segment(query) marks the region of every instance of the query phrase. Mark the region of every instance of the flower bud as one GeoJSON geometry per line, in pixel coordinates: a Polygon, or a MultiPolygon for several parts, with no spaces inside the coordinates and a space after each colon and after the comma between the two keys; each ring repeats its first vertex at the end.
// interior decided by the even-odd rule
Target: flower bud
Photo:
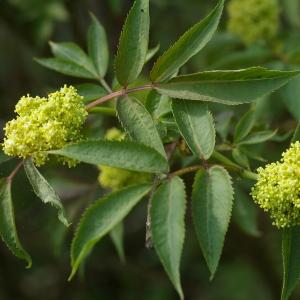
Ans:
{"type": "Polygon", "coordinates": [[[263,39],[266,40],[271,38],[275,36],[278,30],[279,24],[279,14],[280,10],[278,0],[231,0],[228,4],[228,12],[229,16],[228,25],[228,30],[236,35],[247,45],[254,43],[259,40],[263,39]]]}

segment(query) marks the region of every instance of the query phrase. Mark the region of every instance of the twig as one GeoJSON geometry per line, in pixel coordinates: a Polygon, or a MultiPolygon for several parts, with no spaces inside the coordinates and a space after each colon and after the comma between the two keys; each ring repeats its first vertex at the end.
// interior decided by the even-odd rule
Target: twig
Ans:
{"type": "Polygon", "coordinates": [[[19,170],[22,166],[24,161],[22,160],[15,168],[7,178],[7,181],[11,182],[15,176],[18,172],[19,170]]]}
{"type": "Polygon", "coordinates": [[[205,168],[201,165],[195,165],[193,166],[188,167],[175,171],[174,172],[169,174],[169,178],[171,178],[175,176],[180,176],[184,175],[188,173],[194,172],[205,168]]]}
{"type": "Polygon", "coordinates": [[[119,97],[125,95],[125,90],[123,89],[118,91],[117,91],[106,95],[92,102],[86,106],[87,111],[88,110],[94,107],[107,101],[116,97],[119,97]]]}
{"type": "Polygon", "coordinates": [[[172,144],[167,145],[167,151],[166,149],[167,155],[167,159],[170,160],[175,151],[178,144],[178,140],[175,141],[171,143],[172,144]]]}
{"type": "Polygon", "coordinates": [[[86,106],[87,111],[88,110],[111,99],[129,94],[134,92],[141,91],[149,89],[151,89],[155,86],[152,84],[148,84],[143,86],[132,88],[124,88],[118,91],[114,92],[113,92],[98,99],[92,102],[86,106]]]}

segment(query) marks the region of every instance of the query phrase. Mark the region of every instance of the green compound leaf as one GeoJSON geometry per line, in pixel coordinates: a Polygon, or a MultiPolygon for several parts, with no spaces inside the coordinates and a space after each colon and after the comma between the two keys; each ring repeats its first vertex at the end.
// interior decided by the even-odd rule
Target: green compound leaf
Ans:
{"type": "Polygon", "coordinates": [[[151,216],[151,227],[154,245],[157,253],[171,281],[182,299],[184,298],[180,281],[180,261],[184,242],[185,232],[184,218],[186,206],[186,200],[185,187],[183,182],[178,176],[164,182],[157,190],[152,197],[151,216]]]}
{"type": "Polygon", "coordinates": [[[269,70],[259,67],[255,67],[246,69],[229,71],[209,71],[176,77],[165,83],[156,84],[156,89],[161,93],[169,96],[175,98],[191,100],[197,100],[215,102],[231,105],[235,105],[250,102],[252,102],[258,98],[266,95],[286,84],[290,79],[298,75],[300,71],[283,71],[269,70]]]}
{"type": "Polygon", "coordinates": [[[196,175],[193,187],[192,198],[192,212],[194,224],[197,236],[205,259],[211,274],[211,280],[213,278],[218,266],[222,251],[225,237],[230,220],[233,202],[233,190],[230,176],[224,168],[220,166],[212,166],[208,171],[203,170],[199,171],[196,175]]]}
{"type": "Polygon", "coordinates": [[[11,194],[11,182],[6,179],[0,179],[0,234],[2,239],[13,254],[17,257],[26,261],[27,263],[27,268],[30,268],[32,264],[32,261],[30,256],[23,248],[19,240],[15,223],[14,211],[11,194]]]}
{"type": "Polygon", "coordinates": [[[141,185],[136,185],[125,188],[113,193],[97,201],[89,207],[83,215],[77,229],[76,233],[72,242],[71,253],[71,259],[72,271],[69,280],[74,276],[79,266],[87,255],[91,251],[95,244],[99,242],[101,238],[107,234],[118,224],[122,221],[136,204],[150,191],[151,186],[147,184],[139,184],[141,185]]]}
{"type": "Polygon", "coordinates": [[[150,19],[149,12],[149,0],[136,0],[131,9],[128,15],[121,34],[120,38],[115,67],[116,69],[116,75],[118,80],[121,85],[126,86],[137,78],[141,71],[145,62],[148,49],[150,19]]]}
{"type": "Polygon", "coordinates": [[[200,22],[195,25],[189,30],[172,46],[159,58],[153,67],[150,76],[152,81],[161,82],[167,79],[171,76],[176,73],[178,69],[184,65],[189,59],[195,55],[209,42],[216,30],[221,16],[224,4],[224,0],[221,0],[212,12],[204,19],[200,22]]]}
{"type": "Polygon", "coordinates": [[[53,207],[57,209],[58,213],[58,219],[66,226],[70,226],[65,216],[64,208],[58,195],[55,191],[38,170],[34,165],[32,159],[28,159],[24,161],[24,167],[26,174],[35,194],[41,199],[43,203],[52,205],[53,207]]]}
{"type": "Polygon", "coordinates": [[[276,135],[277,131],[278,130],[272,131],[268,130],[266,131],[257,132],[252,134],[251,134],[243,140],[238,143],[240,145],[248,145],[262,143],[267,141],[271,139],[276,135]]]}
{"type": "Polygon", "coordinates": [[[92,13],[91,16],[91,24],[88,31],[88,52],[93,62],[98,74],[100,78],[104,77],[107,71],[109,60],[109,52],[107,39],[105,29],[98,20],[92,13]]]}
{"type": "Polygon", "coordinates": [[[53,54],[56,58],[69,62],[70,62],[81,67],[93,75],[97,78],[97,74],[95,69],[91,60],[86,54],[77,44],[70,42],[66,42],[58,43],[50,42],[50,46],[53,54]]]}
{"type": "Polygon", "coordinates": [[[284,229],[282,235],[282,248],[283,264],[284,272],[283,285],[281,297],[281,300],[288,300],[299,281],[300,277],[300,254],[299,250],[300,246],[300,227],[299,226],[291,228],[284,229]]]}
{"type": "Polygon", "coordinates": [[[244,114],[237,124],[234,134],[234,142],[237,143],[243,139],[249,134],[253,127],[254,126],[256,117],[254,108],[249,110],[249,111],[244,114]]]}
{"type": "Polygon", "coordinates": [[[178,100],[174,99],[172,103],[173,114],[179,129],[187,144],[193,153],[193,154],[202,159],[208,159],[211,155],[214,149],[215,143],[215,130],[213,118],[206,104],[204,103],[190,101],[178,100]]]}
{"type": "Polygon", "coordinates": [[[93,84],[87,83],[85,84],[80,84],[76,86],[76,88],[80,96],[81,95],[83,97],[85,102],[89,102],[100,98],[106,95],[108,93],[102,87],[96,84],[93,84]]]}
{"type": "Polygon", "coordinates": [[[124,237],[124,227],[123,222],[121,222],[115,226],[110,232],[110,236],[116,250],[118,254],[120,261],[124,264],[126,260],[125,256],[124,245],[124,241],[123,243],[124,237]]]}
{"type": "Polygon", "coordinates": [[[41,65],[49,69],[56,71],[65,75],[81,78],[90,79],[95,79],[95,76],[88,71],[84,68],[78,65],[71,62],[56,58],[35,58],[35,61],[41,65]]]}
{"type": "Polygon", "coordinates": [[[150,114],[143,105],[143,104],[134,98],[133,97],[125,96],[117,100],[116,108],[118,117],[123,127],[128,133],[132,139],[156,150],[162,155],[166,158],[166,154],[163,145],[158,132],[150,114]]]}
{"type": "Polygon", "coordinates": [[[140,172],[153,173],[163,173],[168,172],[169,168],[167,160],[159,153],[155,150],[144,145],[131,141],[86,141],[67,146],[59,150],[48,151],[50,153],[65,156],[79,161],[97,165],[105,165],[118,168],[140,172]]]}

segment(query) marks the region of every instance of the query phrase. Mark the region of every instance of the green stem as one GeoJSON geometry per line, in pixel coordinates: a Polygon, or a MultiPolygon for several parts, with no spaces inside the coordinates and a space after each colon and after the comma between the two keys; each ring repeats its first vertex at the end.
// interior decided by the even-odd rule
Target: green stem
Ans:
{"type": "Polygon", "coordinates": [[[257,174],[247,170],[243,170],[243,173],[242,171],[241,175],[243,178],[252,180],[256,181],[258,180],[258,176],[257,174]]]}
{"type": "MultiPolygon", "coordinates": [[[[258,175],[257,174],[243,168],[226,157],[220,153],[216,151],[214,151],[212,157],[214,159],[222,163],[223,166],[228,169],[239,174],[243,178],[252,180],[257,181],[258,177],[258,175]]],[[[187,167],[176,171],[170,174],[169,176],[171,177],[184,175],[188,173],[195,172],[199,170],[204,169],[204,167],[200,165],[195,165],[193,166],[187,167]]]]}
{"type": "MultiPolygon", "coordinates": [[[[190,173],[195,172],[199,170],[203,170],[205,169],[203,166],[199,165],[196,165],[192,166],[178,170],[172,173],[170,173],[169,177],[180,176],[190,173]]],[[[235,167],[235,169],[228,165],[224,165],[225,168],[230,169],[233,171],[237,172],[243,178],[252,180],[257,181],[258,175],[250,171],[242,169],[238,169],[238,171],[235,167]]]]}
{"type": "Polygon", "coordinates": [[[259,176],[255,173],[245,169],[240,166],[229,159],[228,158],[217,151],[214,151],[212,155],[212,158],[220,162],[224,165],[224,167],[236,172],[242,177],[246,179],[249,179],[257,181],[258,177],[259,176]]]}
{"type": "Polygon", "coordinates": [[[105,107],[101,106],[99,107],[95,107],[89,110],[90,113],[98,113],[111,116],[116,116],[116,111],[115,109],[110,107],[105,107]]]}
{"type": "Polygon", "coordinates": [[[174,172],[169,175],[169,177],[179,176],[186,175],[184,174],[195,172],[199,170],[204,169],[204,167],[200,165],[194,165],[196,166],[192,166],[181,169],[174,172]]]}
{"type": "Polygon", "coordinates": [[[237,164],[233,162],[225,156],[219,152],[215,150],[212,155],[211,158],[212,158],[220,162],[230,168],[241,171],[243,168],[237,164]]]}

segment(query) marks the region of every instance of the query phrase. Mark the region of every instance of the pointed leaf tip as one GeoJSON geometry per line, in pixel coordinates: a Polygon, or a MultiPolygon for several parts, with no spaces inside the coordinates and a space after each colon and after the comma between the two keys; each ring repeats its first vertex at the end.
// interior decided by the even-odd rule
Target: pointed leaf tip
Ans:
{"type": "Polygon", "coordinates": [[[105,141],[85,141],[70,145],[58,150],[49,151],[49,153],[54,154],[62,155],[79,161],[97,165],[105,165],[139,172],[154,173],[168,173],[169,167],[167,160],[159,153],[154,149],[132,141],[105,141]]]}
{"type": "Polygon", "coordinates": [[[103,78],[107,72],[109,60],[109,51],[106,33],[105,29],[99,21],[94,14],[90,13],[91,19],[91,23],[88,30],[88,41],[87,39],[88,47],[88,51],[89,55],[100,78],[103,78]]]}
{"type": "Polygon", "coordinates": [[[299,72],[297,71],[284,71],[270,70],[259,67],[252,67],[252,68],[237,70],[206,71],[188,75],[184,75],[176,77],[165,83],[160,83],[156,84],[156,90],[160,93],[175,98],[189,100],[196,100],[214,102],[230,105],[235,105],[253,102],[259,98],[265,96],[286,84],[293,77],[298,76],[299,72]]]}
{"type": "Polygon", "coordinates": [[[115,65],[117,79],[121,85],[126,86],[138,77],[142,69],[145,62],[148,49],[150,20],[149,11],[149,0],[136,0],[133,5],[126,19],[120,38],[115,65]]]}
{"type": "Polygon", "coordinates": [[[58,218],[67,228],[70,224],[67,220],[65,216],[65,212],[59,196],[34,165],[32,159],[28,159],[24,161],[24,166],[26,174],[35,194],[46,204],[49,204],[56,208],[58,212],[58,218]]]}
{"type": "Polygon", "coordinates": [[[131,210],[151,189],[151,185],[147,184],[140,184],[127,187],[112,193],[92,204],[84,213],[81,219],[72,242],[71,251],[71,262],[72,270],[68,280],[70,281],[74,276],[79,266],[94,246],[97,243],[118,224],[123,220],[131,210]]]}
{"type": "Polygon", "coordinates": [[[155,192],[152,199],[151,212],[151,227],[154,245],[156,251],[165,270],[182,300],[184,298],[180,280],[180,263],[185,234],[185,225],[184,221],[186,206],[186,195],[184,182],[178,177],[174,177],[169,180],[165,181],[155,192]]]}
{"type": "Polygon", "coordinates": [[[30,268],[32,265],[32,261],[30,256],[21,244],[17,232],[15,221],[14,209],[11,194],[11,181],[4,179],[0,179],[0,234],[2,239],[5,243],[11,252],[17,257],[26,261],[28,266],[25,268],[30,268]]]}
{"type": "Polygon", "coordinates": [[[218,266],[222,251],[226,233],[230,222],[233,200],[233,190],[230,176],[224,168],[220,166],[214,166],[207,170],[201,170],[196,175],[193,187],[192,196],[192,213],[196,234],[205,259],[211,274],[210,280],[212,280],[214,276],[218,266]]]}
{"type": "Polygon", "coordinates": [[[176,73],[178,69],[184,65],[189,59],[195,55],[209,42],[216,30],[220,20],[223,10],[224,0],[221,0],[209,15],[201,21],[195,25],[182,35],[163,55],[158,58],[151,71],[150,76],[152,81],[158,82],[162,82],[169,78],[176,73]]]}

